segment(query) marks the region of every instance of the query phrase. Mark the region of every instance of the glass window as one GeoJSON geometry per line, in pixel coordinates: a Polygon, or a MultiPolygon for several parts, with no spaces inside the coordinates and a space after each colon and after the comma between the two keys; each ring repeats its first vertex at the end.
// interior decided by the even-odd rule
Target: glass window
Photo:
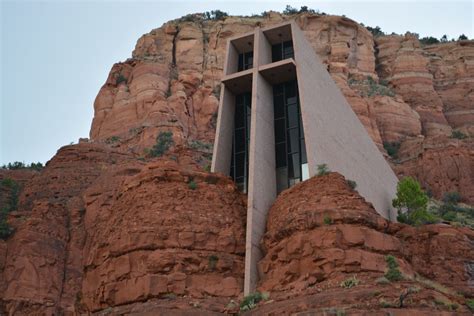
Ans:
{"type": "Polygon", "coordinates": [[[279,143],[281,144],[276,144],[276,166],[277,168],[284,167],[287,165],[286,162],[286,147],[285,143],[279,143]]]}
{"type": "Polygon", "coordinates": [[[298,128],[295,128],[288,130],[288,139],[287,137],[288,145],[288,153],[300,152],[299,151],[299,140],[300,142],[299,132],[298,128]]]}
{"type": "Polygon", "coordinates": [[[284,118],[282,119],[275,120],[275,143],[285,142],[286,138],[285,137],[286,130],[285,125],[285,120],[284,118]]]}
{"type": "Polygon", "coordinates": [[[289,154],[288,157],[288,178],[300,178],[301,176],[301,169],[300,158],[299,153],[295,153],[293,154],[289,154]]]}
{"type": "Polygon", "coordinates": [[[288,105],[287,109],[288,121],[288,128],[299,127],[299,120],[298,109],[297,104],[290,104],[292,105],[288,105]]]}
{"type": "Polygon", "coordinates": [[[274,62],[289,58],[294,58],[294,55],[293,44],[291,40],[289,41],[283,42],[272,45],[272,62],[274,62]]]}
{"type": "Polygon", "coordinates": [[[251,69],[253,66],[253,53],[252,51],[250,52],[238,54],[238,71],[242,71],[244,70],[251,69]]]}
{"type": "Polygon", "coordinates": [[[282,45],[279,43],[280,44],[272,45],[272,62],[274,62],[278,61],[282,59],[282,45]]]}
{"type": "Polygon", "coordinates": [[[285,114],[284,104],[284,100],[283,95],[279,95],[281,96],[275,96],[274,99],[274,115],[275,119],[277,119],[284,118],[285,114]]]}
{"type": "Polygon", "coordinates": [[[288,188],[288,179],[287,168],[285,167],[281,168],[277,168],[276,171],[277,191],[278,192],[280,192],[288,188]]]}

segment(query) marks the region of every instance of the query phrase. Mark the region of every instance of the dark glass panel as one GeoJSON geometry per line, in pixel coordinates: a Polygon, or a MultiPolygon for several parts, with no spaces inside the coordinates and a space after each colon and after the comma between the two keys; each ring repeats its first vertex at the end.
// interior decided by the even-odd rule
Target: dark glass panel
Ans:
{"type": "Polygon", "coordinates": [[[293,58],[294,56],[293,44],[292,41],[288,41],[283,43],[283,59],[289,58],[293,58]]]}
{"type": "Polygon", "coordinates": [[[244,128],[240,128],[235,130],[235,152],[238,153],[244,151],[246,146],[245,130],[244,128]]]}
{"type": "Polygon", "coordinates": [[[276,144],[276,167],[278,168],[287,166],[286,165],[286,156],[287,156],[286,152],[286,148],[285,143],[280,143],[282,144],[276,144]]]}
{"type": "Polygon", "coordinates": [[[245,118],[244,107],[243,105],[238,105],[237,103],[235,110],[235,128],[240,128],[244,126],[245,122],[245,118]]]}
{"type": "Polygon", "coordinates": [[[236,178],[245,176],[244,175],[245,161],[246,157],[245,153],[240,153],[235,155],[235,170],[236,178]]]}
{"type": "Polygon", "coordinates": [[[292,99],[293,98],[295,98],[297,94],[296,93],[296,85],[294,81],[291,82],[285,85],[285,92],[288,104],[290,103],[294,103],[297,101],[292,99]],[[292,100],[291,102],[289,101],[292,100]]]}
{"type": "Polygon", "coordinates": [[[288,123],[288,128],[298,127],[299,120],[298,109],[298,108],[296,104],[292,104],[287,107],[288,123]]]}
{"type": "Polygon", "coordinates": [[[285,130],[286,132],[285,125],[285,120],[284,118],[282,119],[275,120],[275,143],[285,142],[285,130]]]}
{"type": "Polygon", "coordinates": [[[294,153],[296,154],[289,154],[288,157],[288,178],[300,178],[301,176],[301,168],[300,157],[299,153],[294,153]]]}
{"type": "Polygon", "coordinates": [[[288,130],[288,139],[287,137],[288,146],[287,144],[288,149],[288,153],[299,152],[299,141],[300,141],[298,128],[295,128],[288,130]]]}
{"type": "Polygon", "coordinates": [[[272,45],[272,62],[274,62],[278,61],[282,59],[282,46],[279,42],[279,44],[272,45]]]}
{"type": "Polygon", "coordinates": [[[300,141],[301,147],[300,146],[301,150],[301,162],[302,164],[307,163],[307,156],[306,152],[305,139],[301,139],[300,141]]]}
{"type": "Polygon", "coordinates": [[[277,84],[279,85],[274,85],[273,87],[273,91],[274,95],[283,95],[284,91],[284,85],[282,84],[277,84]]]}
{"type": "Polygon", "coordinates": [[[285,167],[281,168],[277,168],[276,171],[277,188],[277,192],[279,193],[285,189],[288,188],[288,179],[287,168],[285,167]]]}
{"type": "Polygon", "coordinates": [[[284,104],[284,100],[282,95],[278,96],[275,96],[274,99],[274,115],[275,119],[284,118],[285,114],[284,104]]]}
{"type": "Polygon", "coordinates": [[[253,52],[249,52],[245,54],[245,64],[244,68],[247,69],[248,69],[252,68],[253,64],[253,52]]]}

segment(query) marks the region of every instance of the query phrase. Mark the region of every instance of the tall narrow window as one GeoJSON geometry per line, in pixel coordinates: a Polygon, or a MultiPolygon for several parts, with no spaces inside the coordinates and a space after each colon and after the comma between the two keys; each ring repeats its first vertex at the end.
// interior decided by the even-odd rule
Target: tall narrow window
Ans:
{"type": "Polygon", "coordinates": [[[234,127],[232,149],[232,154],[230,174],[236,184],[241,191],[247,192],[248,180],[248,159],[250,132],[251,102],[251,93],[244,93],[236,96],[234,122],[234,127]]]}
{"type": "Polygon", "coordinates": [[[291,40],[272,45],[272,62],[274,62],[289,58],[294,58],[294,55],[293,44],[291,40]]]}
{"type": "Polygon", "coordinates": [[[253,51],[245,53],[243,53],[239,54],[238,59],[238,71],[242,71],[244,70],[251,69],[253,66],[253,51]]]}
{"type": "Polygon", "coordinates": [[[275,139],[275,148],[277,187],[278,193],[291,186],[299,182],[308,178],[307,160],[304,136],[300,110],[297,86],[296,80],[273,86],[274,102],[274,117],[275,139]]]}

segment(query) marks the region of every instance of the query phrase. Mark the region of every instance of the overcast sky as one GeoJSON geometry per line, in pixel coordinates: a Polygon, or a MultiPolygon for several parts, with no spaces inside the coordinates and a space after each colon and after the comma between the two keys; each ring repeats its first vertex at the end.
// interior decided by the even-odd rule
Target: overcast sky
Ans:
{"type": "Polygon", "coordinates": [[[369,26],[380,26],[384,32],[404,33],[408,31],[419,33],[421,37],[430,35],[439,38],[446,33],[449,38],[456,38],[463,33],[472,39],[474,35],[473,28],[473,5],[471,1],[307,1],[158,1],[1,1],[1,47],[0,159],[0,164],[15,161],[31,162],[36,161],[45,162],[51,158],[61,146],[68,144],[88,135],[93,115],[93,102],[113,63],[129,58],[137,40],[140,36],[170,20],[191,13],[219,9],[234,15],[248,15],[269,10],[282,11],[287,3],[298,8],[303,5],[331,14],[343,15],[369,26]]]}

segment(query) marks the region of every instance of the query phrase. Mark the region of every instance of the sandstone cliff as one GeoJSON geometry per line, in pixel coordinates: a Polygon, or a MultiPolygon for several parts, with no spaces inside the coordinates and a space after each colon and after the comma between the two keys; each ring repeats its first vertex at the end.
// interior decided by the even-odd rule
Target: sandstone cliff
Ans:
{"type": "MultiPolygon", "coordinates": [[[[471,40],[423,47],[413,35],[373,37],[362,25],[343,17],[302,14],[290,17],[270,12],[266,17],[231,17],[217,21],[191,16],[170,22],[139,38],[131,59],[114,65],[94,104],[95,112],[89,141],[61,148],[42,172],[0,171],[0,178],[15,178],[22,186],[18,207],[7,219],[16,231],[7,241],[0,240],[0,314],[18,315],[137,314],[203,314],[238,313],[241,298],[245,246],[246,200],[229,178],[203,171],[210,163],[210,147],[213,141],[226,38],[295,17],[372,138],[399,175],[413,175],[438,198],[448,191],[459,191],[465,202],[474,202],[474,156],[473,135],[474,45],[471,40]],[[160,158],[149,158],[143,151],[155,145],[157,134],[172,131],[173,147],[160,158]],[[396,157],[385,154],[384,143],[396,144],[399,148],[396,157]],[[461,132],[466,138],[451,138],[453,131],[461,132]]],[[[271,209],[266,234],[261,243],[266,253],[259,266],[262,277],[258,289],[270,292],[270,300],[256,307],[255,314],[285,314],[304,311],[319,313],[376,313],[441,315],[455,312],[469,314],[465,300],[474,297],[474,235],[472,230],[441,224],[417,228],[387,222],[336,173],[309,180],[282,193],[271,209]],[[380,279],[387,270],[386,255],[394,255],[405,277],[402,281],[388,283],[380,279]],[[361,284],[345,289],[339,283],[354,275],[361,284]],[[400,308],[400,295],[406,295],[404,307],[400,308]]]]}

